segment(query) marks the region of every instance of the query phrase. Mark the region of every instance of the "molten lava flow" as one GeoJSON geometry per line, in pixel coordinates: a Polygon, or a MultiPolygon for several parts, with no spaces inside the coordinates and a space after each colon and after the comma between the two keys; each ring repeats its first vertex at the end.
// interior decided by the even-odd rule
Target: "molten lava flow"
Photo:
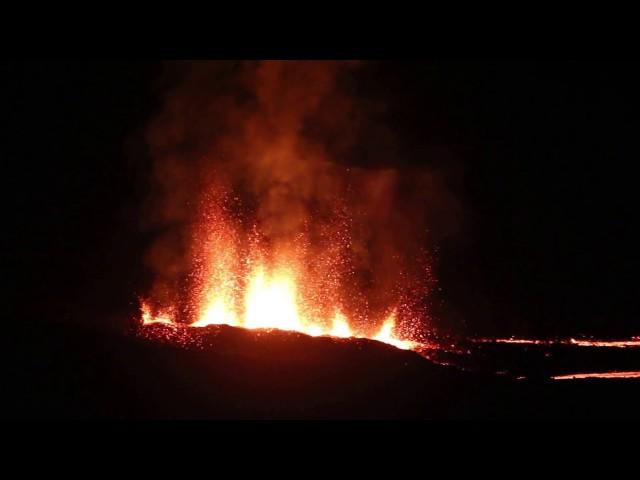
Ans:
{"type": "Polygon", "coordinates": [[[569,343],[577,346],[588,347],[622,348],[640,347],[640,338],[634,337],[629,340],[603,340],[581,339],[570,339],[569,343]]]}
{"type": "Polygon", "coordinates": [[[616,348],[640,348],[640,337],[634,337],[624,340],[610,340],[588,339],[579,339],[571,338],[567,339],[551,340],[512,338],[497,338],[495,339],[487,338],[473,339],[475,343],[515,344],[522,345],[533,345],[550,346],[563,345],[583,347],[616,348]]]}
{"type": "Polygon", "coordinates": [[[640,371],[612,371],[608,372],[582,373],[569,374],[565,375],[560,375],[552,377],[555,380],[568,380],[591,379],[621,379],[640,378],[640,371]]]}

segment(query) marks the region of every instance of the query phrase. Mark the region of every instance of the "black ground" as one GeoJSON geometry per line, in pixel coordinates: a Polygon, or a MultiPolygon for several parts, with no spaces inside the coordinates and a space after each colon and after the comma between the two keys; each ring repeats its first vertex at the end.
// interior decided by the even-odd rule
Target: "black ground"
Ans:
{"type": "MultiPolygon", "coordinates": [[[[185,345],[168,341],[57,327],[35,332],[24,329],[4,352],[2,410],[4,418],[240,419],[372,419],[639,418],[637,407],[640,397],[640,380],[599,380],[562,382],[545,379],[516,380],[509,376],[463,371],[451,366],[437,365],[415,353],[368,340],[342,340],[310,337],[296,333],[251,331],[222,326],[199,330],[198,342],[185,345]]],[[[528,358],[521,346],[517,347],[522,361],[528,358]]]]}

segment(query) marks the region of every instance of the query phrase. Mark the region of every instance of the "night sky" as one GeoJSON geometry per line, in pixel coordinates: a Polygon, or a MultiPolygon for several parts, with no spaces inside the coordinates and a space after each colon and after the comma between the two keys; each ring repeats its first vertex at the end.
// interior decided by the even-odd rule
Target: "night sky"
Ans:
{"type": "MultiPolygon", "coordinates": [[[[640,242],[637,189],[639,79],[636,62],[422,62],[373,63],[367,67],[361,95],[376,94],[389,105],[381,120],[397,134],[406,165],[428,163],[454,170],[449,187],[463,206],[458,230],[440,241],[436,271],[440,282],[436,314],[442,327],[465,334],[498,335],[640,335],[638,300],[640,260],[636,250],[640,242]]],[[[136,295],[144,293],[150,279],[140,260],[153,235],[141,228],[142,205],[148,193],[148,175],[151,163],[144,141],[144,128],[160,106],[163,65],[159,62],[49,62],[4,62],[1,73],[8,84],[2,93],[6,121],[3,144],[5,215],[3,226],[3,270],[9,290],[3,303],[5,321],[23,326],[58,321],[116,329],[126,326],[137,305],[136,295]]]]}

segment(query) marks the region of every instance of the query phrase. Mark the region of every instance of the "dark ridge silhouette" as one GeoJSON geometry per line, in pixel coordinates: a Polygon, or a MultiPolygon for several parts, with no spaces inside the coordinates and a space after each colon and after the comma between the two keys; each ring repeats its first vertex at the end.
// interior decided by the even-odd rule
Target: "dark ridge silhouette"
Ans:
{"type": "Polygon", "coordinates": [[[640,381],[597,380],[561,382],[544,379],[516,380],[506,376],[472,372],[434,363],[414,352],[401,350],[375,341],[316,338],[295,333],[276,331],[253,331],[224,326],[208,327],[190,335],[186,342],[175,336],[161,337],[171,331],[163,326],[150,327],[143,335],[120,335],[61,326],[30,325],[5,346],[2,406],[3,417],[10,418],[204,419],[451,419],[496,418],[638,418],[640,381]]]}

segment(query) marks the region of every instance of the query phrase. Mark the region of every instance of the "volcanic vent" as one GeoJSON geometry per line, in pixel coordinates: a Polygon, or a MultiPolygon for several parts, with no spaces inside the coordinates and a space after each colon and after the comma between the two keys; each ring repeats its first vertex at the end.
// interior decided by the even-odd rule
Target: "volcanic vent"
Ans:
{"type": "Polygon", "coordinates": [[[355,160],[357,147],[373,130],[366,105],[353,94],[358,65],[351,62],[266,61],[262,62],[199,62],[168,65],[176,83],[166,96],[163,109],[149,130],[149,141],[155,161],[153,173],[154,196],[149,207],[150,223],[159,233],[146,258],[156,277],[150,291],[141,301],[142,326],[157,324],[179,331],[222,324],[253,329],[277,329],[301,332],[313,336],[366,337],[409,350],[422,342],[428,327],[428,297],[433,284],[426,243],[425,213],[429,192],[425,185],[431,180],[426,172],[405,173],[386,165],[375,169],[355,160]]]}

